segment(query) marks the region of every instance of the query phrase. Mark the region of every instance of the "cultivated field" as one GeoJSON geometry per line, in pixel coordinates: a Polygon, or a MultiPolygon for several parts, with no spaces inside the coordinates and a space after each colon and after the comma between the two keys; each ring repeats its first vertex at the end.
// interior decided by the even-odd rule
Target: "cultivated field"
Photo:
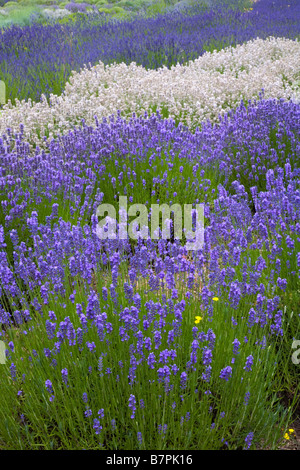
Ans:
{"type": "Polygon", "coordinates": [[[16,2],[0,0],[0,450],[239,450],[299,448],[300,296],[300,7],[298,0],[218,1],[116,1],[64,2],[23,0],[16,2]]]}

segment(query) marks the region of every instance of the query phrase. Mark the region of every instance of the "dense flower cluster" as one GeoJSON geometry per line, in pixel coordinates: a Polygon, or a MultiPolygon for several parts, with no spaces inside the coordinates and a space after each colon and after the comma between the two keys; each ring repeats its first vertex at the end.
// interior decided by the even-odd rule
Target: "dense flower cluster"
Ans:
{"type": "MultiPolygon", "coordinates": [[[[30,157],[28,147],[19,135],[16,150],[9,150],[9,136],[4,137],[1,147],[2,175],[1,180],[2,206],[5,218],[5,231],[9,230],[14,249],[14,271],[9,265],[5,251],[1,253],[2,262],[0,274],[2,289],[15,298],[24,299],[17,279],[21,279],[31,289],[38,287],[43,304],[47,305],[52,291],[64,294],[66,276],[79,276],[91,285],[94,270],[109,263],[112,270],[111,294],[117,308],[118,302],[114,289],[118,280],[120,264],[124,256],[131,264],[130,276],[131,284],[125,283],[124,289],[128,303],[134,301],[133,288],[138,272],[149,279],[149,285],[155,290],[164,282],[170,290],[175,288],[175,266],[188,274],[187,289],[193,292],[196,268],[202,274],[205,263],[209,268],[209,276],[202,290],[202,307],[210,312],[212,308],[213,286],[226,286],[230,307],[236,311],[243,296],[257,294],[257,304],[249,309],[248,327],[258,322],[264,325],[276,309],[269,299],[266,306],[265,288],[258,282],[273,263],[269,281],[277,292],[286,290],[289,267],[291,276],[298,276],[297,251],[299,240],[299,197],[297,165],[300,147],[295,138],[299,131],[299,106],[295,104],[263,100],[246,108],[243,104],[217,127],[207,126],[194,135],[157,116],[135,119],[128,123],[120,118],[97,125],[96,129],[87,126],[51,143],[49,153],[42,152],[30,157]],[[184,249],[176,244],[172,247],[165,241],[150,241],[137,247],[133,256],[129,240],[99,240],[96,235],[96,207],[103,201],[112,201],[132,185],[127,194],[131,201],[139,203],[145,174],[149,190],[176,201],[167,191],[166,178],[184,191],[187,187],[193,201],[207,200],[206,215],[210,221],[206,228],[204,249],[191,263],[183,259],[184,249]],[[197,184],[189,188],[190,174],[175,177],[176,167],[184,158],[197,184]],[[211,168],[218,169],[224,181],[216,190],[211,189],[211,181],[206,177],[211,168]],[[159,161],[163,151],[166,158],[166,169],[155,166],[150,180],[145,169],[151,167],[151,160],[159,161]],[[120,170],[117,187],[109,181],[110,162],[120,170]],[[260,256],[250,263],[245,255],[250,250],[260,254],[262,249],[269,253],[267,258],[260,256]],[[67,222],[58,217],[67,203],[73,222],[67,222]],[[20,239],[20,229],[26,232],[33,241],[33,250],[20,239]],[[174,250],[168,264],[155,256],[156,249],[162,254],[174,250]],[[130,134],[141,137],[138,152],[130,144],[130,134]],[[280,259],[285,243],[288,250],[287,266],[283,266],[280,259]],[[126,166],[128,152],[136,156],[134,165],[126,166]],[[92,225],[79,226],[76,222],[87,220],[87,216],[92,218],[92,225]],[[41,208],[49,209],[49,215],[41,220],[41,208]],[[64,194],[64,207],[58,207],[59,194],[64,194]],[[252,187],[245,187],[241,181],[245,176],[252,187]],[[243,281],[238,280],[237,268],[241,270],[243,281]],[[101,181],[103,192],[97,189],[97,181],[101,181]],[[230,181],[234,167],[236,181],[230,181]],[[275,146],[272,136],[275,131],[277,137],[275,146]],[[288,148],[288,154],[276,147],[288,148]],[[27,185],[25,192],[21,183],[22,179],[27,185]],[[275,168],[281,161],[285,168],[275,168]],[[232,154],[228,153],[228,138],[232,154]]],[[[99,302],[94,292],[88,299],[86,318],[92,320],[97,312],[97,327],[99,339],[111,329],[106,315],[99,310],[99,302]]],[[[57,326],[55,315],[49,312],[50,318],[45,323],[48,338],[53,340],[57,326]]],[[[66,334],[71,346],[77,334],[71,324],[67,322],[59,334],[63,340],[66,334]]],[[[30,312],[25,302],[24,312],[14,311],[14,318],[17,323],[30,320],[30,312]]],[[[135,324],[135,310],[132,306],[129,312],[124,311],[125,329],[119,332],[126,336],[126,323],[135,324]]],[[[10,323],[10,313],[1,313],[2,323],[10,323]]],[[[273,329],[280,331],[280,311],[273,329]]],[[[75,289],[69,298],[74,303],[76,295],[75,289]]],[[[154,337],[155,345],[160,346],[160,337],[154,337]]],[[[147,202],[157,202],[156,195],[147,202]]],[[[36,299],[33,307],[41,309],[36,299]]],[[[93,350],[93,343],[88,343],[89,350],[93,350]]],[[[84,315],[78,305],[78,315],[84,315]]],[[[87,327],[82,320],[83,331],[87,327]]]]}
{"type": "Polygon", "coordinates": [[[159,109],[177,122],[182,120],[192,131],[207,119],[218,121],[219,117],[238,105],[241,100],[247,101],[259,96],[263,88],[266,98],[279,98],[299,102],[300,94],[298,71],[300,67],[300,42],[286,39],[270,38],[266,40],[257,39],[233,48],[229,47],[219,52],[207,53],[186,65],[177,65],[168,69],[164,67],[157,70],[148,70],[142,66],[121,64],[106,66],[102,63],[90,68],[85,67],[80,73],[73,73],[61,96],[50,95],[50,105],[44,96],[40,103],[17,101],[15,107],[10,104],[5,105],[0,118],[0,132],[5,132],[8,127],[17,132],[20,124],[24,124],[24,134],[27,141],[43,146],[45,134],[50,138],[67,132],[84,119],[87,125],[93,124],[95,115],[99,118],[107,117],[120,109],[122,117],[130,117],[134,111],[138,115],[143,115],[145,111],[159,109]]]}
{"type": "MultiPolygon", "coordinates": [[[[247,11],[229,10],[224,7],[228,0],[218,1],[214,0],[211,4],[216,6],[207,10],[203,10],[201,1],[187,15],[185,11],[173,11],[150,19],[139,15],[134,20],[124,21],[106,21],[102,15],[82,15],[75,23],[47,25],[35,24],[21,28],[13,27],[0,30],[0,69],[7,87],[8,98],[22,100],[31,98],[38,101],[42,94],[60,93],[73,70],[79,71],[85,64],[97,64],[100,60],[105,64],[118,63],[123,62],[127,64],[134,62],[146,68],[157,69],[163,65],[169,66],[197,58],[205,52],[231,45],[241,44],[258,37],[264,39],[271,36],[282,37],[293,39],[299,36],[300,12],[298,0],[266,0],[255,2],[252,9],[247,11]],[[30,68],[24,65],[30,63],[30,68]]],[[[73,2],[61,9],[53,10],[47,9],[47,14],[55,18],[62,17],[72,9],[83,11],[85,3],[73,2]]],[[[233,4],[242,2],[234,0],[233,4]]]]}
{"type": "MultiPolygon", "coordinates": [[[[3,233],[8,233],[13,246],[12,265],[2,242],[0,279],[2,292],[11,299],[12,312],[2,307],[0,314],[1,323],[4,329],[15,324],[29,327],[37,313],[43,315],[48,347],[44,349],[45,358],[55,369],[57,360],[66,346],[77,347],[81,354],[98,355],[98,373],[100,377],[113,375],[113,370],[105,359],[105,348],[99,358],[99,345],[120,341],[128,345],[128,357],[123,356],[130,388],[136,386],[146,370],[169,395],[176,385],[183,391],[187,390],[194,374],[200,368],[203,383],[209,384],[212,379],[230,383],[239,370],[249,374],[256,365],[257,349],[245,351],[243,337],[233,337],[228,348],[235,357],[229,366],[229,355],[216,369],[215,362],[220,340],[214,331],[214,312],[222,300],[230,311],[233,327],[244,322],[249,334],[256,324],[263,329],[268,327],[269,335],[282,335],[283,312],[279,308],[281,292],[299,282],[298,254],[300,238],[299,146],[298,142],[300,106],[292,102],[260,100],[245,107],[243,103],[215,126],[208,123],[194,134],[170,120],[164,120],[158,115],[126,121],[119,116],[96,124],[96,128],[85,126],[51,142],[48,152],[37,150],[33,156],[21,133],[14,138],[16,146],[10,146],[12,134],[5,135],[1,142],[1,196],[4,219],[3,233]],[[133,247],[129,240],[100,240],[96,234],[97,219],[95,212],[99,202],[116,200],[117,196],[126,192],[131,201],[140,202],[142,194],[148,197],[148,206],[164,197],[177,201],[172,184],[183,199],[205,200],[206,229],[204,246],[189,259],[180,241],[141,239],[133,247]],[[177,341],[181,337],[185,311],[194,299],[200,307],[202,315],[212,327],[200,332],[194,327],[185,364],[178,363],[177,341]],[[163,295],[160,301],[148,300],[141,302],[139,279],[153,292],[166,289],[170,296],[163,295]],[[94,280],[109,267],[111,279],[98,290],[94,280]],[[212,169],[218,172],[223,183],[214,188],[208,176],[212,169]],[[121,265],[125,262],[129,267],[128,275],[122,282],[121,265]],[[249,313],[240,318],[239,312],[242,301],[249,313]],[[62,216],[67,208],[70,220],[66,221],[62,216]],[[184,161],[185,169],[178,175],[177,170],[184,161]],[[31,301],[26,297],[26,288],[31,291],[31,301]],[[179,298],[178,282],[184,287],[179,298]],[[81,289],[86,293],[86,300],[82,302],[81,289]],[[245,186],[241,183],[245,177],[250,185],[245,186]],[[57,316],[57,306],[62,312],[57,316]]],[[[68,388],[72,387],[72,372],[61,359],[61,380],[68,388]]],[[[137,398],[132,392],[128,398],[132,420],[137,412],[137,398]]],[[[10,367],[12,380],[17,380],[17,366],[13,362],[10,367]]],[[[98,419],[93,419],[96,435],[102,430],[98,419]]],[[[52,383],[47,378],[46,389],[53,394],[52,383]]],[[[92,410],[87,408],[85,416],[91,416],[92,410]]],[[[83,400],[87,404],[87,395],[84,391],[83,400]]]]}

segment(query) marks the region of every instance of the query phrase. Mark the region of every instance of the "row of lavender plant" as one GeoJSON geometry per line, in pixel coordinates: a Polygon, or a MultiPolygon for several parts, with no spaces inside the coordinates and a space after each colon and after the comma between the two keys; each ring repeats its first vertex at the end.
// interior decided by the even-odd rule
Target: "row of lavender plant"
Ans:
{"type": "Polygon", "coordinates": [[[298,372],[290,357],[291,342],[298,334],[299,314],[293,307],[299,295],[300,241],[299,135],[300,105],[290,102],[262,99],[255,103],[242,104],[216,125],[207,123],[193,134],[184,126],[156,115],[124,120],[119,114],[90,126],[84,125],[52,141],[47,152],[38,148],[32,153],[21,128],[19,135],[5,134],[0,144],[1,172],[1,336],[7,347],[7,360],[0,370],[0,442],[5,448],[82,449],[200,449],[277,448],[290,421],[292,409],[285,409],[278,401],[278,391],[286,385],[285,373],[294,388],[298,372]],[[205,243],[201,250],[188,253],[179,241],[157,240],[100,240],[95,233],[97,223],[96,208],[102,202],[117,203],[120,195],[126,195],[130,203],[190,203],[205,202],[205,243]]]}
{"type": "Polygon", "coordinates": [[[140,116],[147,112],[152,113],[158,110],[164,118],[173,118],[176,123],[186,124],[192,132],[207,119],[217,123],[222,115],[237,107],[242,99],[247,106],[249,99],[258,98],[263,88],[265,98],[285,99],[300,102],[300,92],[298,72],[300,65],[300,42],[287,39],[269,38],[265,40],[257,39],[238,46],[207,53],[186,65],[178,65],[169,69],[163,67],[157,70],[148,70],[135,64],[114,64],[106,67],[102,62],[93,67],[86,67],[78,73],[73,73],[61,96],[51,95],[48,103],[45,95],[40,102],[22,101],[17,100],[15,106],[10,103],[4,106],[0,118],[0,133],[5,132],[9,126],[13,133],[18,132],[20,124],[24,124],[24,137],[32,146],[46,148],[51,139],[67,132],[84,119],[87,125],[94,125],[96,116],[100,119],[107,117],[119,110],[122,117],[130,118],[133,112],[140,116]]]}
{"type": "Polygon", "coordinates": [[[13,26],[0,31],[0,79],[6,83],[7,93],[6,100],[31,99],[39,101],[43,93],[48,97],[52,93],[60,95],[72,71],[78,71],[86,64],[96,64],[101,60],[105,65],[113,62],[129,64],[133,61],[147,68],[156,69],[165,65],[169,67],[178,63],[182,64],[198,57],[206,51],[219,50],[226,46],[240,44],[258,37],[265,39],[270,36],[290,38],[299,38],[299,20],[300,14],[299,1],[265,0],[253,3],[253,8],[246,11],[230,10],[221,6],[204,10],[199,6],[187,11],[172,12],[152,18],[138,17],[131,21],[103,21],[104,18],[91,15],[87,18],[81,15],[75,23],[65,24],[34,25],[23,27],[13,26]]]}

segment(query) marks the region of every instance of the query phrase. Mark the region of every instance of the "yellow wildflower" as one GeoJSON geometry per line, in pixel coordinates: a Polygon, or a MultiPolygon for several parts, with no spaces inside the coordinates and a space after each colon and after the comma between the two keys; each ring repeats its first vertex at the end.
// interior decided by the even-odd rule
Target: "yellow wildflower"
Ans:
{"type": "Polygon", "coordinates": [[[217,297],[213,297],[213,299],[211,300],[215,301],[219,301],[219,298],[217,297]]]}
{"type": "Polygon", "coordinates": [[[294,433],[295,432],[294,429],[289,429],[289,433],[294,433]]]}
{"type": "Polygon", "coordinates": [[[195,324],[198,324],[202,319],[202,317],[200,316],[196,316],[195,319],[195,324]]]}
{"type": "Polygon", "coordinates": [[[290,438],[289,434],[287,433],[285,433],[284,436],[285,439],[289,440],[290,438]]]}

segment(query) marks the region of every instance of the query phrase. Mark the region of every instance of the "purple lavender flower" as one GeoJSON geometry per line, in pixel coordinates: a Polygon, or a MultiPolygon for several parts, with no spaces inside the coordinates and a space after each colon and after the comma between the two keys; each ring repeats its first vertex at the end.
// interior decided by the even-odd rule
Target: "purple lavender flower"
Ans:
{"type": "Polygon", "coordinates": [[[84,392],[82,396],[82,398],[85,404],[86,403],[88,402],[88,397],[86,392],[84,392]]]}
{"type": "Polygon", "coordinates": [[[249,312],[248,324],[251,328],[254,325],[256,317],[256,313],[254,309],[252,307],[249,312]]]}
{"type": "Polygon", "coordinates": [[[166,349],[166,350],[161,351],[159,355],[159,362],[163,364],[167,364],[169,361],[169,350],[166,349]]]}
{"type": "Polygon", "coordinates": [[[253,357],[254,356],[250,355],[246,358],[246,364],[244,368],[245,370],[250,371],[252,370],[253,361],[253,357]]]}
{"type": "Polygon", "coordinates": [[[234,355],[238,354],[239,347],[241,343],[237,340],[239,339],[235,339],[232,344],[233,344],[233,353],[234,355]]]}
{"type": "Polygon", "coordinates": [[[88,348],[90,351],[90,352],[94,352],[96,349],[96,347],[95,342],[87,342],[86,344],[88,348]]]}
{"type": "Polygon", "coordinates": [[[77,341],[78,345],[81,345],[83,342],[83,329],[79,327],[77,329],[77,341]]]}
{"type": "Polygon", "coordinates": [[[155,349],[158,349],[161,344],[162,336],[160,332],[161,331],[155,331],[154,336],[155,349]]]}
{"type": "Polygon", "coordinates": [[[89,4],[83,3],[70,3],[66,5],[65,8],[73,13],[80,12],[85,12],[88,5],[89,4]]]}
{"type": "Polygon", "coordinates": [[[100,433],[102,429],[102,425],[101,427],[100,422],[99,420],[95,418],[93,421],[93,427],[95,431],[95,432],[97,435],[100,434],[100,433]]]}
{"type": "Polygon", "coordinates": [[[92,416],[92,410],[87,408],[85,412],[84,413],[85,417],[88,417],[92,416]]]}
{"type": "Polygon", "coordinates": [[[209,365],[212,361],[212,350],[206,347],[203,350],[203,364],[205,365],[209,365]]]}
{"type": "Polygon", "coordinates": [[[53,339],[55,336],[56,323],[53,323],[48,320],[46,320],[46,323],[45,323],[47,335],[49,340],[53,339]]]}
{"type": "Polygon", "coordinates": [[[144,346],[149,352],[151,349],[151,338],[147,337],[145,337],[144,340],[144,346]]]}
{"type": "Polygon", "coordinates": [[[51,352],[49,348],[44,348],[44,353],[47,358],[50,358],[51,356],[51,352]]]}
{"type": "Polygon", "coordinates": [[[208,346],[212,351],[213,349],[215,344],[216,336],[212,330],[213,329],[208,329],[206,338],[208,342],[208,346]]]}
{"type": "Polygon", "coordinates": [[[244,450],[248,450],[251,446],[254,435],[254,434],[255,433],[251,432],[246,436],[245,440],[246,446],[245,445],[244,450]]]}
{"type": "Polygon", "coordinates": [[[16,379],[16,367],[14,363],[12,363],[10,367],[11,376],[13,381],[17,380],[16,379]]]}
{"type": "Polygon", "coordinates": [[[100,375],[103,369],[103,356],[101,355],[98,360],[98,370],[100,373],[100,375]]]}
{"type": "Polygon", "coordinates": [[[186,386],[187,379],[187,375],[186,372],[182,372],[180,378],[180,384],[181,388],[185,388],[186,386]]]}
{"type": "Polygon", "coordinates": [[[211,377],[212,368],[209,364],[205,369],[205,370],[202,374],[202,379],[207,382],[209,382],[211,377]]]}
{"type": "Polygon", "coordinates": [[[45,381],[45,384],[46,388],[49,393],[53,393],[53,389],[51,381],[49,379],[45,381]]]}
{"type": "Polygon", "coordinates": [[[245,395],[244,400],[244,404],[247,405],[248,405],[248,404],[250,397],[250,392],[247,392],[245,395]]]}
{"type": "Polygon", "coordinates": [[[170,376],[171,372],[169,367],[167,366],[163,366],[165,367],[160,368],[157,370],[159,378],[159,382],[165,382],[165,384],[168,384],[170,380],[170,376]]]}
{"type": "Polygon", "coordinates": [[[150,369],[154,369],[154,365],[156,362],[155,355],[153,352],[149,354],[147,361],[148,364],[150,369]]]}
{"type": "Polygon", "coordinates": [[[226,381],[230,380],[229,379],[232,375],[232,368],[230,366],[226,366],[228,367],[223,368],[220,373],[219,377],[224,380],[226,381]]]}
{"type": "Polygon", "coordinates": [[[140,401],[139,405],[141,409],[144,409],[145,408],[145,404],[143,399],[140,399],[140,401]]]}
{"type": "Polygon", "coordinates": [[[285,279],[281,279],[279,276],[277,279],[277,283],[278,287],[282,289],[284,291],[286,290],[287,282],[287,280],[285,279]]]}
{"type": "Polygon", "coordinates": [[[108,297],[108,291],[106,287],[103,287],[102,290],[102,297],[105,303],[107,301],[108,297]]]}
{"type": "Polygon", "coordinates": [[[134,419],[135,415],[136,407],[136,400],[134,395],[132,394],[131,393],[129,400],[129,408],[130,408],[132,412],[131,417],[131,419],[134,419]]]}
{"type": "Polygon", "coordinates": [[[158,425],[158,430],[159,434],[163,434],[163,436],[166,434],[167,428],[168,427],[167,424],[163,424],[165,425],[158,425]]]}
{"type": "Polygon", "coordinates": [[[65,367],[64,370],[63,368],[61,372],[62,374],[62,379],[66,386],[67,384],[68,386],[68,371],[65,367]]]}

